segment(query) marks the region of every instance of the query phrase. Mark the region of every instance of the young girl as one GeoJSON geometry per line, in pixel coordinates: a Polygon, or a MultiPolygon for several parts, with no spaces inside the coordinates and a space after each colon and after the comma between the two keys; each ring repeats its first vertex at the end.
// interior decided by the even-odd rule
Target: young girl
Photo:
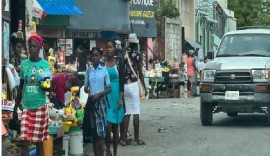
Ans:
{"type": "Polygon", "coordinates": [[[122,122],[124,115],[124,111],[122,101],[123,103],[124,85],[124,69],[125,71],[123,59],[119,57],[115,57],[115,46],[116,46],[114,41],[107,41],[106,44],[106,56],[105,65],[107,69],[110,76],[111,87],[112,91],[108,95],[108,103],[107,124],[107,131],[106,138],[107,154],[108,156],[112,155],[110,150],[111,130],[112,128],[113,134],[113,155],[116,156],[117,154],[117,148],[119,136],[118,129],[118,124],[122,122]]]}
{"type": "Polygon", "coordinates": [[[104,153],[104,141],[106,133],[106,115],[107,111],[106,106],[106,100],[105,96],[111,91],[109,74],[107,70],[104,66],[100,65],[100,61],[102,54],[102,50],[96,47],[94,47],[90,53],[91,57],[92,65],[91,67],[87,69],[85,77],[84,91],[88,94],[88,98],[87,103],[85,109],[85,114],[83,123],[84,137],[84,142],[89,141],[93,141],[93,147],[95,156],[102,156],[104,153]]]}

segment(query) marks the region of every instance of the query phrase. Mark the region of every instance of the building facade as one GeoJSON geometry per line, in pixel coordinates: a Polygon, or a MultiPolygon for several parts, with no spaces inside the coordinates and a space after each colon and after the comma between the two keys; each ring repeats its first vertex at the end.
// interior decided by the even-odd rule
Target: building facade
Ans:
{"type": "Polygon", "coordinates": [[[196,11],[195,30],[196,28],[196,41],[202,45],[202,47],[200,51],[199,52],[199,56],[201,59],[206,55],[208,51],[212,51],[216,52],[217,49],[220,42],[220,40],[225,33],[231,31],[236,30],[236,20],[234,17],[234,12],[227,9],[227,0],[197,0],[197,3],[195,11],[196,11]]]}

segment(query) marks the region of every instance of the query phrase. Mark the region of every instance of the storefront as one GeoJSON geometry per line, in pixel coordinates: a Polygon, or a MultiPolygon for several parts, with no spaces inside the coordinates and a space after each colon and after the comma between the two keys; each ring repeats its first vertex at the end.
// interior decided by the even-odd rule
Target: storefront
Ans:
{"type": "Polygon", "coordinates": [[[154,1],[141,1],[131,0],[130,3],[130,12],[129,12],[131,24],[131,32],[136,33],[140,41],[140,51],[141,51],[144,58],[144,64],[147,69],[152,69],[153,67],[151,60],[154,59],[158,60],[161,58],[158,58],[159,54],[155,53],[153,50],[153,38],[157,38],[156,22],[155,15],[156,7],[154,3],[154,1]],[[150,59],[150,64],[149,62],[150,59]]]}

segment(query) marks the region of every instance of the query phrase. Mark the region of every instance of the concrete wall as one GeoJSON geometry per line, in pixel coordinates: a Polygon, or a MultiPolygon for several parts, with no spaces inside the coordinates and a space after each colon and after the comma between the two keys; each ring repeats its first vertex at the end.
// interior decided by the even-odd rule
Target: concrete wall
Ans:
{"type": "Polygon", "coordinates": [[[182,26],[185,27],[185,38],[191,39],[191,40],[195,41],[195,3],[196,5],[195,0],[176,0],[176,6],[178,7],[180,14],[182,26]]]}
{"type": "Polygon", "coordinates": [[[181,39],[182,39],[181,30],[182,25],[181,24],[181,20],[179,19],[172,19],[166,18],[165,21],[165,59],[169,61],[172,64],[180,61],[181,55],[181,46],[182,48],[181,39]]]}

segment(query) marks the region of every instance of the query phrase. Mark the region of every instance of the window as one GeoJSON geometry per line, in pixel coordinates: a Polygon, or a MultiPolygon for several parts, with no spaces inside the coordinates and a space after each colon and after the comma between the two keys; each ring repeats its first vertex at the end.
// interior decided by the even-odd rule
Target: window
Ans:
{"type": "Polygon", "coordinates": [[[231,35],[225,36],[221,43],[221,44],[218,51],[217,56],[226,55],[234,55],[238,56],[253,55],[263,55],[270,56],[270,46],[268,42],[270,39],[270,35],[262,34],[240,34],[236,35],[231,35]]]}

